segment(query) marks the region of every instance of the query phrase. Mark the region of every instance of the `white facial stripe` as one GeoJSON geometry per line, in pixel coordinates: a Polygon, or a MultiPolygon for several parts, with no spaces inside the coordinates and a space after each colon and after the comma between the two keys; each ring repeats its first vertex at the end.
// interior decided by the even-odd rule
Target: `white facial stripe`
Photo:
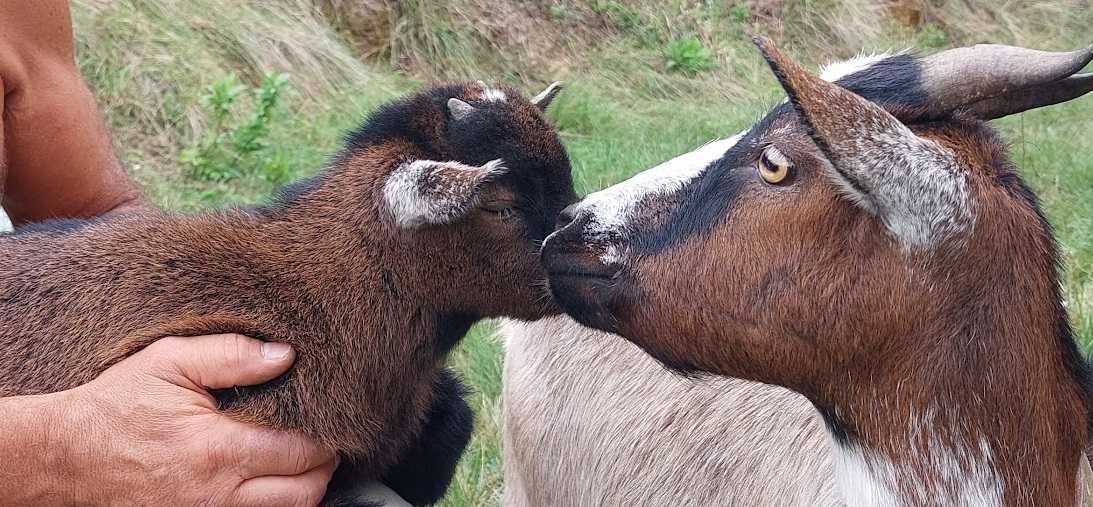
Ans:
{"type": "MultiPolygon", "coordinates": [[[[578,204],[578,214],[590,214],[591,220],[584,232],[589,237],[601,237],[624,230],[631,220],[635,208],[642,200],[655,195],[666,195],[677,191],[703,173],[709,165],[718,160],[744,136],[743,132],[732,137],[708,143],[697,150],[684,154],[638,174],[625,181],[589,195],[578,204]]],[[[618,262],[621,254],[614,245],[607,248],[601,259],[606,263],[618,262]]]]}
{"type": "MultiPolygon", "coordinates": [[[[612,235],[624,232],[632,220],[637,205],[650,196],[667,195],[677,191],[702,174],[709,165],[720,158],[746,134],[747,130],[735,136],[710,143],[694,151],[680,156],[640,173],[625,181],[589,195],[577,205],[577,215],[590,215],[591,219],[584,230],[585,237],[593,240],[606,238],[612,235]]],[[[825,80],[834,81],[866,69],[892,56],[888,53],[861,55],[845,61],[834,63],[824,67],[821,75],[825,80]]],[[[606,241],[600,258],[606,263],[618,262],[625,254],[618,245],[606,241]]]]}
{"type": "Polygon", "coordinates": [[[696,150],[677,157],[638,174],[623,182],[587,196],[580,205],[580,209],[589,209],[593,214],[596,226],[605,230],[614,230],[625,227],[636,205],[648,196],[669,194],[679,190],[687,183],[702,174],[709,165],[723,157],[726,152],[738,142],[742,134],[709,143],[696,150]]]}
{"type": "Polygon", "coordinates": [[[842,78],[866,69],[879,62],[892,56],[890,53],[883,53],[869,55],[861,54],[848,60],[833,63],[823,66],[821,70],[820,77],[829,82],[835,82],[842,78]]]}
{"type": "MultiPolygon", "coordinates": [[[[645,198],[652,195],[665,195],[676,191],[701,174],[713,162],[719,159],[743,137],[745,131],[735,136],[710,143],[692,152],[682,155],[642,172],[623,182],[587,196],[578,206],[578,211],[591,212],[593,219],[586,232],[591,235],[607,233],[624,229],[631,218],[635,206],[645,198]]],[[[885,54],[861,55],[846,61],[834,63],[824,68],[823,78],[832,81],[865,69],[891,56],[885,54]]]]}

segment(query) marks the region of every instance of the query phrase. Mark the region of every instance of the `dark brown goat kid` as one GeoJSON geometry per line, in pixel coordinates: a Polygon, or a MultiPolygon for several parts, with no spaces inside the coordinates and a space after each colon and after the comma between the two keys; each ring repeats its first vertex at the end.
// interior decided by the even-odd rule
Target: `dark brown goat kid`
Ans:
{"type": "MultiPolygon", "coordinates": [[[[87,382],[107,368],[159,338],[233,332],[294,345],[299,357],[289,373],[269,385],[218,394],[223,409],[241,419],[306,433],[347,457],[340,479],[382,479],[414,446],[427,415],[440,398],[460,395],[442,366],[446,354],[476,320],[501,315],[530,320],[553,313],[538,256],[539,244],[552,228],[559,211],[576,199],[564,148],[542,113],[559,88],[555,84],[530,102],[511,88],[474,83],[437,87],[382,108],[348,138],[344,150],[325,171],[286,190],[268,206],[189,215],[150,212],[104,220],[47,222],[0,237],[0,314],[9,316],[0,327],[0,397],[61,391],[87,382]]],[[[469,428],[464,427],[455,457],[445,456],[441,483],[422,486],[426,491],[397,491],[415,503],[432,503],[444,490],[469,428]]],[[[428,473],[428,465],[406,467],[409,473],[428,473]]]]}
{"type": "Polygon", "coordinates": [[[1008,159],[1004,143],[985,121],[1072,99],[1093,90],[1093,75],[1075,74],[1093,60],[1093,47],[1064,54],[988,45],[954,49],[922,58],[907,54],[860,58],[813,76],[762,38],[757,44],[790,98],[745,132],[697,151],[590,196],[563,213],[567,224],[545,241],[542,255],[558,302],[582,323],[619,333],[675,370],[709,372],[785,386],[806,396],[823,416],[833,448],[837,483],[847,505],[1075,505],[1081,453],[1089,441],[1091,391],[1089,370],[1077,347],[1060,292],[1056,241],[1035,197],[1008,159]]]}

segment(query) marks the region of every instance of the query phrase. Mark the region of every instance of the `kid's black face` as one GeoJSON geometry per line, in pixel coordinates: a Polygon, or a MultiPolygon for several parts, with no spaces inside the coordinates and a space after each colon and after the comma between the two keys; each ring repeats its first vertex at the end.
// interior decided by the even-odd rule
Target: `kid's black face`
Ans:
{"type": "Polygon", "coordinates": [[[473,82],[437,86],[402,100],[381,107],[347,138],[344,155],[348,157],[359,150],[393,139],[404,139],[425,150],[421,158],[438,161],[455,161],[471,166],[481,166],[489,161],[501,159],[507,169],[497,180],[521,201],[512,204],[511,211],[519,212],[528,225],[529,239],[539,242],[552,232],[556,218],[565,207],[576,201],[569,160],[556,132],[543,115],[545,109],[560,88],[557,82],[531,101],[510,87],[473,82]]]}
{"type": "Polygon", "coordinates": [[[512,193],[520,202],[511,203],[513,210],[522,214],[529,228],[530,238],[542,241],[553,229],[560,211],[577,199],[573,184],[568,156],[555,130],[545,118],[543,110],[511,88],[480,83],[467,83],[434,89],[430,97],[445,113],[444,143],[454,159],[471,166],[478,166],[499,158],[509,170],[497,181],[512,188],[512,193]]]}

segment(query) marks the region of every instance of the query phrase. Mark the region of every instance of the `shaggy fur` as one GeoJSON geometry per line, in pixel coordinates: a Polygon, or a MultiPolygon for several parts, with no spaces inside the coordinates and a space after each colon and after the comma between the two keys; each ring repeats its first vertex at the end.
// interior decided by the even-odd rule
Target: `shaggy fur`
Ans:
{"type": "Polygon", "coordinates": [[[298,355],[292,370],[267,385],[218,393],[223,409],[240,420],[302,432],[343,453],[359,478],[381,478],[409,449],[434,404],[445,355],[475,321],[492,315],[534,319],[555,312],[542,290],[543,272],[536,253],[559,211],[575,199],[566,153],[539,108],[505,87],[506,101],[485,101],[481,84],[440,86],[380,109],[347,142],[343,153],[320,175],[290,187],[269,206],[186,215],[152,211],[109,219],[43,223],[0,238],[0,314],[8,316],[0,327],[0,396],[36,394],[74,388],[160,337],[233,332],[294,345],[298,355]],[[478,168],[495,159],[503,159],[507,172],[476,188],[478,205],[447,226],[399,227],[384,200],[383,186],[392,170],[415,160],[452,161],[478,168]],[[453,96],[476,106],[476,113],[456,122],[445,105],[453,96]]]}
{"type": "Polygon", "coordinates": [[[586,328],[563,316],[528,323],[508,322],[503,329],[506,350],[504,380],[504,452],[505,480],[504,505],[515,507],[550,506],[695,506],[731,505],[742,507],[843,505],[833,479],[833,466],[821,420],[806,399],[785,389],[735,379],[685,378],[668,371],[634,345],[609,334],[586,328]]]}

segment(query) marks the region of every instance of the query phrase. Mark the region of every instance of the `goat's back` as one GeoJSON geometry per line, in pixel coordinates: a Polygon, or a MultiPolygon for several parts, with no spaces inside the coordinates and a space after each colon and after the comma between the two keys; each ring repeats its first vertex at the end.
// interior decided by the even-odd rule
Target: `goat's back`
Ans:
{"type": "Polygon", "coordinates": [[[828,438],[813,407],[804,398],[785,389],[733,379],[687,379],[669,372],[633,345],[617,337],[585,328],[564,316],[527,324],[509,322],[503,329],[507,343],[504,379],[504,425],[505,505],[518,506],[562,505],[683,505],[794,506],[841,505],[834,481],[828,438]]]}
{"type": "Polygon", "coordinates": [[[36,224],[0,238],[0,312],[5,316],[0,331],[0,396],[38,394],[72,388],[96,377],[105,368],[148,342],[140,339],[143,332],[173,323],[184,323],[199,315],[242,314],[247,309],[239,302],[247,289],[215,277],[242,279],[246,266],[228,266],[217,259],[234,259],[248,254],[235,248],[241,237],[230,243],[226,225],[212,218],[198,227],[198,218],[174,218],[154,211],[112,219],[80,221],[66,220],[36,224]]]}

